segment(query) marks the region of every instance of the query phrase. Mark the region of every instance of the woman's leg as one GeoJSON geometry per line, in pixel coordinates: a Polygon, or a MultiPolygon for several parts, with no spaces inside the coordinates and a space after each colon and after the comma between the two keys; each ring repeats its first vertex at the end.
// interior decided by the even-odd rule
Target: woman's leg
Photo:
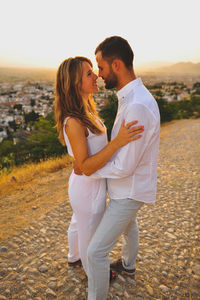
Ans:
{"type": "Polygon", "coordinates": [[[106,180],[93,180],[83,177],[75,176],[71,178],[69,188],[69,197],[71,205],[74,212],[77,224],[78,240],[79,253],[82,264],[86,274],[87,274],[87,249],[90,241],[96,229],[102,218],[105,209],[106,197],[106,180]]]}
{"type": "Polygon", "coordinates": [[[91,239],[95,232],[103,216],[104,211],[99,212],[101,213],[96,214],[92,214],[91,211],[87,213],[83,212],[78,212],[76,213],[79,242],[79,252],[83,267],[86,274],[88,273],[88,272],[87,251],[89,243],[90,243],[91,239]]]}
{"type": "Polygon", "coordinates": [[[73,213],[70,224],[68,230],[68,243],[69,247],[68,258],[68,262],[73,262],[71,263],[78,261],[80,258],[79,252],[78,237],[77,221],[76,220],[75,214],[73,213]]]}

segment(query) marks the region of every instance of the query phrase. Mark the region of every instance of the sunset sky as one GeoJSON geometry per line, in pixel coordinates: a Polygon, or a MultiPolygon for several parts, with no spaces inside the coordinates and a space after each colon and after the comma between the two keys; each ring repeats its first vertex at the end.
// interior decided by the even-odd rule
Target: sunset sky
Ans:
{"type": "Polygon", "coordinates": [[[148,67],[161,64],[162,65],[183,61],[200,62],[200,40],[199,36],[200,22],[199,14],[200,8],[200,0],[98,0],[100,1],[91,0],[0,0],[0,67],[7,66],[38,67],[57,68],[64,59],[70,56],[82,55],[90,58],[96,67],[94,51],[99,42],[105,38],[112,35],[119,35],[127,39],[134,50],[135,56],[135,64],[136,68],[148,67]]]}

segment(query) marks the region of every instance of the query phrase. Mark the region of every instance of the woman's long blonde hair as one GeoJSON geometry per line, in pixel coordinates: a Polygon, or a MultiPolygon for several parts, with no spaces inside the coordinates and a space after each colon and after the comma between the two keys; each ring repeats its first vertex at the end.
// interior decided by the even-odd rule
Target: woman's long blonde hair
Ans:
{"type": "Polygon", "coordinates": [[[89,129],[94,133],[98,135],[102,134],[103,130],[102,126],[96,122],[96,118],[98,115],[96,109],[96,105],[91,94],[89,97],[87,105],[81,96],[82,76],[82,62],[88,62],[92,68],[92,64],[89,59],[85,57],[80,57],[78,56],[74,58],[69,58],[63,61],[59,67],[57,71],[55,91],[54,112],[56,123],[56,127],[59,134],[59,138],[62,144],[65,145],[63,130],[64,121],[66,117],[73,117],[80,120],[85,127],[89,129]]]}

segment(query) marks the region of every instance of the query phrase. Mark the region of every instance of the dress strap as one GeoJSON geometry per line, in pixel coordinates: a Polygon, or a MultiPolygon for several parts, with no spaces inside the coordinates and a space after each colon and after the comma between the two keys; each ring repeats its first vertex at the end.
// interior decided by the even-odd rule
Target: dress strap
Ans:
{"type": "Polygon", "coordinates": [[[64,120],[63,124],[64,128],[67,122],[70,117],[66,117],[64,120]]]}

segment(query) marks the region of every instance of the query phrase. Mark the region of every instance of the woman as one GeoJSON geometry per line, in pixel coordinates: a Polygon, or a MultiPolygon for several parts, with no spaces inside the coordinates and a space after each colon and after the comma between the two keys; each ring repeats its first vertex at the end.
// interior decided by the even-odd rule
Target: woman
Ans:
{"type": "Polygon", "coordinates": [[[76,262],[80,258],[84,269],[87,275],[87,251],[88,245],[104,213],[106,201],[106,179],[92,179],[88,176],[105,165],[106,163],[119,148],[132,141],[139,139],[142,135],[137,135],[143,131],[141,126],[131,128],[137,121],[131,122],[125,126],[123,122],[118,134],[110,143],[107,143],[107,136],[105,127],[98,115],[91,94],[99,91],[96,82],[97,76],[92,69],[92,63],[88,58],[82,57],[76,57],[64,60],[59,67],[57,72],[55,106],[55,116],[57,129],[61,143],[66,145],[68,149],[68,153],[75,158],[77,164],[83,175],[76,175],[73,170],[69,180],[68,191],[71,205],[74,213],[68,230],[69,250],[68,258],[70,263],[76,262]]]}

